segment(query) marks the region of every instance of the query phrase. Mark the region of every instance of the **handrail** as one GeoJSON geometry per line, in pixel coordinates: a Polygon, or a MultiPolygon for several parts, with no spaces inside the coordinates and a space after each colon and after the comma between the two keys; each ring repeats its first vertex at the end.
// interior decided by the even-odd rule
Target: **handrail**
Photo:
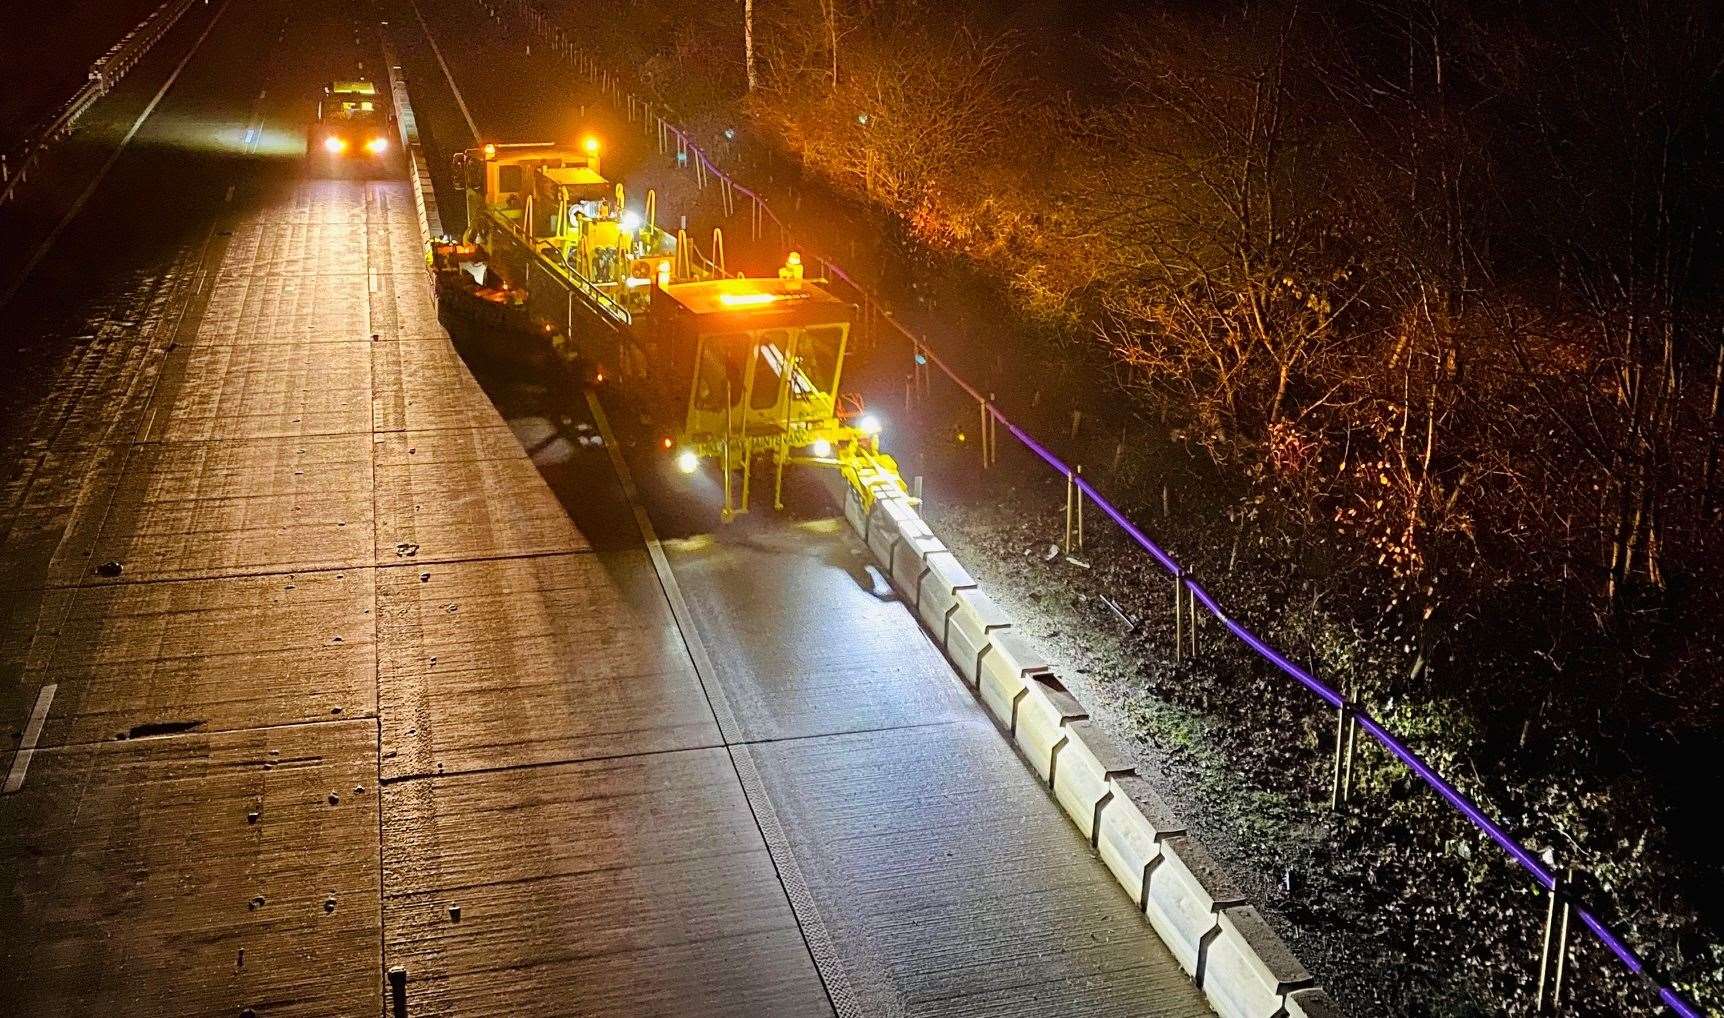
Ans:
{"type": "Polygon", "coordinates": [[[487,210],[488,218],[507,232],[526,250],[529,255],[554,272],[557,277],[594,304],[600,312],[625,325],[632,323],[632,314],[613,298],[599,290],[597,286],[561,261],[549,258],[538,246],[539,238],[530,237],[525,231],[505,216],[487,210]]]}
{"type": "MultiPolygon", "coordinates": [[[[1558,879],[1536,856],[1383,724],[1222,611],[1217,601],[1177,561],[1096,490],[1093,485],[1015,423],[933,351],[924,338],[918,338],[896,320],[887,319],[908,341],[1027,449],[1061,475],[1073,478],[1077,487],[1138,545],[1179,581],[1225,628],[1255,653],[1334,708],[1350,710],[1357,724],[1525,869],[1541,887],[1555,893],[1558,879]]],[[[1647,961],[1591,910],[1576,903],[1574,914],[1631,973],[1645,982],[1660,1001],[1683,1018],[1703,1018],[1703,1013],[1671,986],[1655,977],[1647,961]]],[[[650,109],[632,93],[624,93],[616,75],[604,70],[559,28],[550,26],[529,0],[514,0],[518,8],[540,33],[550,36],[555,49],[587,71],[589,77],[611,94],[613,103],[628,102],[631,114],[637,104],[650,109]]],[[[761,196],[737,183],[717,166],[686,130],[671,123],[660,114],[655,127],[678,140],[678,152],[693,152],[698,173],[711,175],[750,198],[763,215],[788,234],[788,228],[761,196]]],[[[829,270],[874,304],[880,301],[831,260],[821,259],[829,270]]]]}

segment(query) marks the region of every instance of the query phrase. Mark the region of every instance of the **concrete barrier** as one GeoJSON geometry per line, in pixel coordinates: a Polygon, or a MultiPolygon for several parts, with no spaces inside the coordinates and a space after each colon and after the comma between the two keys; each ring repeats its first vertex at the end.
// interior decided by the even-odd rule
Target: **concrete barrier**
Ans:
{"type": "Polygon", "coordinates": [[[1053,761],[1052,790],[1056,799],[1095,848],[1100,825],[1100,815],[1114,795],[1112,780],[1135,775],[1136,769],[1130,754],[1088,720],[1067,722],[1068,742],[1053,761]]]}
{"type": "Polygon", "coordinates": [[[995,602],[977,587],[956,591],[957,608],[947,616],[943,644],[948,656],[968,684],[974,689],[978,684],[983,658],[995,638],[1011,627],[1011,619],[995,602]]]}
{"type": "Polygon", "coordinates": [[[923,624],[942,648],[946,646],[946,633],[950,616],[959,606],[958,593],[977,589],[977,584],[954,556],[948,551],[927,555],[923,562],[924,570],[919,578],[915,600],[916,611],[923,624]]]}
{"type": "Polygon", "coordinates": [[[1204,848],[1187,834],[1164,839],[1161,845],[1161,860],[1151,872],[1144,897],[1145,915],[1182,966],[1201,984],[1205,951],[1219,931],[1219,915],[1222,910],[1245,903],[1243,895],[1204,848]]]}
{"type": "Polygon", "coordinates": [[[1345,1013],[1321,988],[1309,988],[1296,991],[1288,995],[1285,1004],[1287,1018],[1344,1018],[1345,1013]]]}
{"type": "Polygon", "coordinates": [[[1087,709],[1065,688],[1048,662],[928,527],[903,494],[884,484],[873,491],[873,503],[865,510],[856,491],[846,493],[845,515],[903,599],[1102,860],[1219,1014],[1227,1018],[1339,1018],[1343,1014],[1206,851],[1148,783],[1136,775],[1131,754],[1092,723],[1087,709]]]}
{"type": "Polygon", "coordinates": [[[1066,727],[1070,722],[1087,720],[1089,716],[1086,710],[1059,682],[1051,672],[1039,672],[1026,677],[1026,692],[1018,698],[1010,732],[1021,753],[1051,790],[1055,779],[1058,756],[1072,736],[1066,727]]]}
{"type": "Polygon", "coordinates": [[[1091,840],[1103,860],[1142,912],[1150,873],[1161,860],[1161,843],[1165,839],[1186,834],[1186,829],[1149,784],[1135,775],[1110,777],[1109,786],[1113,794],[1101,811],[1099,827],[1091,840]]]}
{"type": "Polygon", "coordinates": [[[1020,634],[1007,630],[993,634],[989,651],[982,659],[981,674],[978,683],[978,696],[1002,728],[1015,738],[1016,715],[1019,698],[1027,693],[1029,677],[1051,671],[1046,661],[1041,658],[1020,634]]]}
{"type": "Polygon", "coordinates": [[[1219,931],[1205,951],[1201,987],[1218,1013],[1226,1018],[1277,1018],[1285,1013],[1285,1001],[1290,992],[1310,986],[1314,980],[1251,905],[1227,907],[1219,915],[1219,931]]]}

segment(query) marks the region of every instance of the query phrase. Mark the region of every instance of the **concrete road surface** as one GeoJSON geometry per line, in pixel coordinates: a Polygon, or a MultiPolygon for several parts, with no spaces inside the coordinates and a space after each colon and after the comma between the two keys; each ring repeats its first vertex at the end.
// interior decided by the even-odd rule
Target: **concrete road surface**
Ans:
{"type": "MultiPolygon", "coordinates": [[[[872,597],[861,578],[861,552],[811,484],[792,493],[798,512],[717,528],[702,487],[671,476],[627,424],[613,447],[581,397],[553,378],[487,375],[500,415],[438,327],[422,270],[412,197],[393,163],[372,178],[303,158],[303,131],[322,81],[379,70],[374,15],[368,4],[218,0],[214,23],[175,83],[0,325],[42,349],[39,372],[11,383],[0,579],[8,636],[0,648],[0,769],[0,1010],[21,1015],[1207,1014],[1201,997],[900,605],[872,597]],[[626,497],[613,452],[639,487],[626,497]],[[385,975],[405,970],[399,998],[385,975]]],[[[426,79],[424,45],[397,39],[415,81],[426,79]]]]}

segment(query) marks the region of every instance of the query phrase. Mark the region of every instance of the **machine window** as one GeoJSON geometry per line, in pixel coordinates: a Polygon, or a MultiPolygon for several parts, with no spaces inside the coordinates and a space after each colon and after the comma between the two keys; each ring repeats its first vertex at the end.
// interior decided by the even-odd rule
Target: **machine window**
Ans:
{"type": "Polygon", "coordinates": [[[731,406],[738,405],[743,392],[743,382],[740,359],[734,351],[745,349],[748,337],[741,334],[711,335],[702,337],[693,403],[696,409],[709,411],[724,410],[727,388],[731,406]]]}
{"type": "MultiPolygon", "coordinates": [[[[804,330],[797,347],[797,367],[814,391],[832,393],[837,378],[845,330],[843,325],[815,326],[804,330]]],[[[798,386],[798,398],[805,398],[810,394],[798,386]]]]}
{"type": "Polygon", "coordinates": [[[770,409],[778,404],[785,365],[789,334],[784,330],[768,330],[759,334],[759,341],[756,350],[756,362],[752,384],[750,404],[752,409],[761,410],[770,409]]]}

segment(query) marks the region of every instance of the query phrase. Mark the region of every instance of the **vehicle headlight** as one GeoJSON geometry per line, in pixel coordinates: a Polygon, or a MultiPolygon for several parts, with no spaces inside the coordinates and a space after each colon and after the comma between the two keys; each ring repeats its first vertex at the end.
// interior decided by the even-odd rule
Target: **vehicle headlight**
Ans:
{"type": "Polygon", "coordinates": [[[811,445],[812,454],[817,458],[826,458],[831,456],[832,452],[832,445],[826,438],[817,438],[811,445]]]}
{"type": "Polygon", "coordinates": [[[692,474],[698,469],[699,459],[694,451],[685,449],[676,456],[676,465],[679,471],[685,474],[692,474]]]}
{"type": "Polygon", "coordinates": [[[388,147],[388,143],[386,138],[379,136],[371,139],[367,142],[366,147],[367,151],[372,154],[381,154],[386,151],[388,147]]]}
{"type": "Polygon", "coordinates": [[[883,427],[882,423],[878,417],[872,414],[865,414],[858,422],[859,429],[866,435],[870,437],[876,437],[881,434],[883,427]]]}
{"type": "Polygon", "coordinates": [[[324,145],[325,150],[332,154],[339,154],[346,150],[347,144],[343,138],[331,135],[325,138],[324,145]]]}

